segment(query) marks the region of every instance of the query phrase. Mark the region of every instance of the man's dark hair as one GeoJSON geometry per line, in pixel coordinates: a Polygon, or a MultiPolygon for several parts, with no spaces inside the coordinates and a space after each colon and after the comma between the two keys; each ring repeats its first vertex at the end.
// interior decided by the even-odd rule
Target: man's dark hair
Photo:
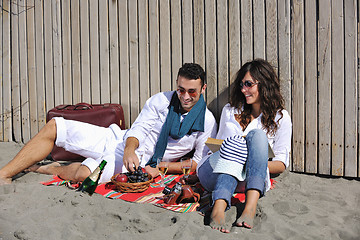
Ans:
{"type": "Polygon", "coordinates": [[[206,75],[204,69],[199,65],[195,63],[186,63],[179,69],[178,73],[178,77],[180,76],[184,77],[188,79],[196,79],[200,78],[201,80],[201,86],[205,86],[203,85],[207,82],[205,80],[206,75]]]}

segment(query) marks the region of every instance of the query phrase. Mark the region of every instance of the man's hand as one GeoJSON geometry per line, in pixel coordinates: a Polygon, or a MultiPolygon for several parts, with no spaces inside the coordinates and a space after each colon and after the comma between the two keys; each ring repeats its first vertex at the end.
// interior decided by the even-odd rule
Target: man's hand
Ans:
{"type": "Polygon", "coordinates": [[[131,172],[133,172],[138,168],[139,164],[139,160],[136,154],[135,153],[135,149],[137,149],[139,145],[139,140],[133,137],[129,137],[126,141],[126,145],[124,151],[123,159],[123,163],[127,170],[131,172]]]}
{"type": "Polygon", "coordinates": [[[157,167],[155,168],[152,167],[148,165],[146,166],[145,167],[146,172],[152,176],[154,178],[158,176],[159,176],[159,171],[157,167]]]}
{"type": "Polygon", "coordinates": [[[133,172],[138,168],[139,164],[139,160],[135,152],[129,151],[124,151],[123,162],[124,165],[129,172],[133,172]]]}

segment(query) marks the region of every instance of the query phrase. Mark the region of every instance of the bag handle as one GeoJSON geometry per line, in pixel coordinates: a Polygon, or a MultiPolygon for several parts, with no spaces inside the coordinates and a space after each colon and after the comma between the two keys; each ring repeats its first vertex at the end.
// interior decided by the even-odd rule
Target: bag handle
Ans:
{"type": "Polygon", "coordinates": [[[67,109],[71,107],[72,107],[72,110],[84,110],[93,109],[93,106],[91,104],[85,103],[79,103],[75,105],[62,105],[55,107],[59,110],[67,109]]]}
{"type": "Polygon", "coordinates": [[[85,103],[79,103],[75,105],[74,110],[84,110],[93,109],[93,106],[91,104],[85,103]],[[78,109],[79,108],[81,109],[78,109]]]}

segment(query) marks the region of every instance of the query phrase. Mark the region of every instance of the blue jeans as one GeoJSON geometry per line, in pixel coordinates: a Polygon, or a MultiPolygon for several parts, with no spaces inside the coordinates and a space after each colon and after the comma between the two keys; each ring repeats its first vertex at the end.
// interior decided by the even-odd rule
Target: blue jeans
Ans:
{"type": "MultiPolygon", "coordinates": [[[[268,161],[268,140],[266,135],[261,129],[254,129],[249,132],[245,138],[247,143],[248,155],[245,167],[246,171],[245,192],[251,189],[259,191],[261,197],[264,195],[268,161]]],[[[212,192],[212,198],[213,202],[219,199],[224,199],[227,203],[227,210],[231,205],[231,198],[235,191],[243,188],[244,182],[239,182],[235,177],[228,174],[217,173],[213,173],[213,168],[210,164],[209,158],[219,158],[219,152],[216,152],[209,157],[198,169],[198,176],[202,185],[209,191],[212,192]]]]}

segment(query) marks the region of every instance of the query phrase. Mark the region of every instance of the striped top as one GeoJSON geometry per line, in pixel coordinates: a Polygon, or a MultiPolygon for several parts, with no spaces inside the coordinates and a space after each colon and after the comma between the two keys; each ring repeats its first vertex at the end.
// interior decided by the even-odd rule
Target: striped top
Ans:
{"type": "Polygon", "coordinates": [[[222,144],[220,150],[210,155],[209,160],[211,165],[214,166],[213,171],[215,173],[219,173],[228,174],[235,177],[239,181],[244,181],[246,178],[246,170],[244,166],[247,159],[248,152],[247,150],[247,146],[245,138],[240,135],[235,135],[225,139],[222,144]]]}
{"type": "Polygon", "coordinates": [[[221,146],[220,151],[220,157],[224,159],[225,160],[232,161],[244,165],[246,161],[248,152],[247,153],[247,148],[246,141],[242,136],[236,135],[235,136],[229,137],[225,139],[221,146]]]}

